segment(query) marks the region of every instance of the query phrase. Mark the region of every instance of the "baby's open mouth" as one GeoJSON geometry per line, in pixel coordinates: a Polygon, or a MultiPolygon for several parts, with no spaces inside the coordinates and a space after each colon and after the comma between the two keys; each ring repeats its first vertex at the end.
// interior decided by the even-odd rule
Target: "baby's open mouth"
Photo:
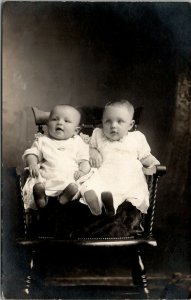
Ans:
{"type": "Polygon", "coordinates": [[[56,128],[56,131],[59,132],[63,132],[65,131],[61,128],[56,128]]]}

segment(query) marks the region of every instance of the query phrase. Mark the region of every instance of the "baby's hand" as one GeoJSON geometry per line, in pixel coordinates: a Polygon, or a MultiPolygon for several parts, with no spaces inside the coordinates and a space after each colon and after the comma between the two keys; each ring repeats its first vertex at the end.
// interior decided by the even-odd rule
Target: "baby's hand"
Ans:
{"type": "Polygon", "coordinates": [[[102,161],[102,157],[98,150],[94,149],[91,149],[90,152],[90,163],[91,167],[95,168],[99,168],[101,166],[103,159],[102,161]]]}
{"type": "Polygon", "coordinates": [[[34,178],[39,176],[39,169],[38,165],[30,165],[29,168],[29,172],[31,177],[35,177],[34,178]]]}
{"type": "Polygon", "coordinates": [[[82,171],[80,170],[76,171],[74,173],[74,178],[76,181],[80,178],[86,174],[82,171]]]}
{"type": "Polygon", "coordinates": [[[142,169],[144,174],[147,175],[152,175],[156,173],[156,166],[154,166],[149,168],[147,167],[143,167],[142,169]]]}

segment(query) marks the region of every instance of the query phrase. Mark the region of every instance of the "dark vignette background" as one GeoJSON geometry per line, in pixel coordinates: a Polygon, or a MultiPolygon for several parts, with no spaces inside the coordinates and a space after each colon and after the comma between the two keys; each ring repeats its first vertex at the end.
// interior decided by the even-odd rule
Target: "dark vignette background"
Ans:
{"type": "MultiPolygon", "coordinates": [[[[5,2],[2,7],[2,47],[3,125],[3,167],[4,171],[2,204],[3,208],[3,271],[5,276],[15,269],[19,269],[19,263],[17,255],[13,255],[11,245],[16,234],[17,212],[14,204],[16,195],[14,181],[8,174],[7,168],[21,166],[21,154],[31,143],[35,129],[31,106],[37,106],[41,109],[48,110],[56,103],[69,103],[75,105],[96,105],[101,106],[110,99],[126,98],[133,102],[135,106],[144,105],[144,111],[141,121],[140,130],[145,133],[150,144],[153,153],[168,169],[167,175],[160,181],[158,197],[155,231],[159,241],[158,262],[154,262],[154,269],[169,273],[179,271],[188,274],[190,270],[190,200],[191,196],[190,185],[191,176],[190,171],[190,122],[191,116],[190,97],[191,33],[191,5],[187,3],[164,3],[92,2],[5,2]],[[186,78],[186,102],[182,110],[179,97],[182,78],[186,78]]],[[[153,269],[152,258],[151,254],[150,263],[150,268],[153,269]]]]}

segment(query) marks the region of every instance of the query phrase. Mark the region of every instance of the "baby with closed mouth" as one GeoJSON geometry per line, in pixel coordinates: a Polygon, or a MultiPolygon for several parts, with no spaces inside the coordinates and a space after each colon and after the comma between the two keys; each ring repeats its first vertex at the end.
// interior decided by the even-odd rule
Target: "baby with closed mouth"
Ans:
{"type": "Polygon", "coordinates": [[[148,169],[160,164],[158,160],[151,154],[151,150],[143,133],[139,131],[131,131],[135,121],[133,120],[134,112],[134,107],[128,100],[120,100],[107,103],[104,109],[102,120],[102,128],[98,128],[94,129],[90,142],[90,164],[94,168],[94,173],[83,185],[81,190],[84,200],[89,207],[90,211],[95,215],[100,215],[103,208],[108,216],[114,216],[119,206],[125,201],[129,202],[137,208],[141,213],[146,213],[149,206],[149,192],[145,176],[143,172],[144,168],[148,169]]]}

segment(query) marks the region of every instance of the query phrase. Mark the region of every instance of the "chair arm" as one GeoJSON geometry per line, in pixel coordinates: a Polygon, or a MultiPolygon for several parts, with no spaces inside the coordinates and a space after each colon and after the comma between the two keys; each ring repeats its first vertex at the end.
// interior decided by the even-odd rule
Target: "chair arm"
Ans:
{"type": "Polygon", "coordinates": [[[157,176],[162,176],[166,174],[166,166],[165,166],[160,165],[156,166],[156,176],[159,177],[157,176]]]}
{"type": "Polygon", "coordinates": [[[156,166],[148,167],[143,167],[143,172],[146,176],[150,176],[155,175],[158,177],[164,175],[166,172],[166,167],[164,166],[158,165],[154,165],[156,166]]]}

